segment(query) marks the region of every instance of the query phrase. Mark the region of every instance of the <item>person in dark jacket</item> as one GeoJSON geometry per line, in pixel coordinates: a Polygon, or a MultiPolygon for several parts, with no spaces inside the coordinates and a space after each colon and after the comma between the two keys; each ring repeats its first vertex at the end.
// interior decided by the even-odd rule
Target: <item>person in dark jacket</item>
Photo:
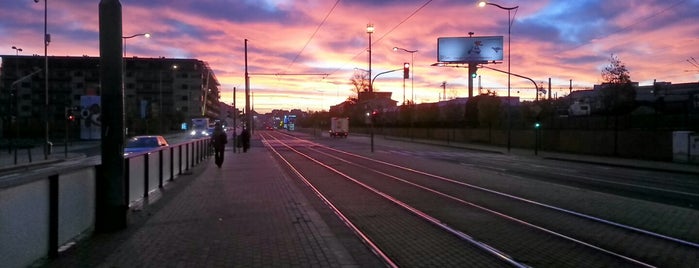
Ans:
{"type": "Polygon", "coordinates": [[[214,148],[215,157],[215,161],[216,165],[220,168],[224,160],[224,156],[225,146],[227,142],[227,136],[221,125],[217,122],[215,126],[214,130],[212,134],[211,141],[214,148]]]}
{"type": "Polygon", "coordinates": [[[240,137],[243,149],[243,152],[247,152],[250,146],[250,133],[247,128],[243,128],[242,133],[241,131],[240,137]]]}

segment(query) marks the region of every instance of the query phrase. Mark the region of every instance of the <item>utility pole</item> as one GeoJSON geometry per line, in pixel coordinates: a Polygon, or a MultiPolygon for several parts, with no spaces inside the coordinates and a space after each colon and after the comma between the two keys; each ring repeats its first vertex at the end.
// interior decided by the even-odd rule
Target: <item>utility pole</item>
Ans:
{"type": "Polygon", "coordinates": [[[233,108],[233,142],[234,146],[233,150],[237,153],[237,117],[236,98],[236,87],[234,87],[233,94],[233,104],[232,102],[233,108]]]}
{"type": "Polygon", "coordinates": [[[244,51],[245,61],[245,108],[246,122],[246,126],[248,129],[248,131],[253,131],[250,129],[251,127],[250,102],[250,87],[249,83],[248,62],[248,46],[247,48],[248,39],[245,39],[244,51]]]}
{"type": "Polygon", "coordinates": [[[124,146],[124,110],[122,41],[122,18],[121,5],[118,0],[100,0],[99,7],[100,71],[100,83],[102,91],[101,105],[102,109],[101,144],[101,158],[102,163],[98,170],[97,190],[96,229],[103,232],[110,232],[123,229],[127,226],[128,196],[126,192],[125,174],[123,150],[124,146]]]}
{"type": "Polygon", "coordinates": [[[444,82],[441,84],[442,90],[443,88],[442,99],[439,101],[443,100],[446,100],[446,86],[447,82],[446,81],[442,81],[444,82]]]}

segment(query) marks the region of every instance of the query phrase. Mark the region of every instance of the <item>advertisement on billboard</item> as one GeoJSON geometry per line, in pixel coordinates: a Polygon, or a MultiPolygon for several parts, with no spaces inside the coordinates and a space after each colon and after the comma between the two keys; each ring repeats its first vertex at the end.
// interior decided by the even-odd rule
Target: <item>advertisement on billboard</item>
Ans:
{"type": "Polygon", "coordinates": [[[80,118],[81,116],[80,133],[80,138],[84,140],[101,140],[101,100],[100,96],[81,96],[81,111],[80,118]]]}
{"type": "Polygon", "coordinates": [[[438,45],[437,49],[438,55],[438,62],[457,63],[472,63],[492,61],[503,61],[503,36],[481,36],[479,37],[442,37],[438,38],[438,45]]]}

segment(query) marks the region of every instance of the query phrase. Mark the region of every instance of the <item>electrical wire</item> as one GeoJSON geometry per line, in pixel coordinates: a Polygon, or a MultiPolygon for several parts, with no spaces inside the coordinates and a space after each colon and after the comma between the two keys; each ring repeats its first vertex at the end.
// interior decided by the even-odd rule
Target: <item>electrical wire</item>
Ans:
{"type": "MultiPolygon", "coordinates": [[[[377,40],[373,41],[371,45],[372,45],[379,42],[384,38],[386,37],[395,30],[410,19],[424,8],[429,4],[433,1],[432,0],[428,0],[422,5],[414,11],[407,17],[401,21],[395,26],[388,31],[383,35],[378,38],[377,40]]],[[[344,68],[346,66],[360,55],[366,52],[366,50],[362,50],[356,54],[344,64],[340,67],[331,72],[330,72],[328,76],[332,76],[333,75],[344,68]]]]}
{"type": "MultiPolygon", "coordinates": [[[[608,37],[614,34],[620,33],[620,32],[628,30],[642,23],[646,23],[653,18],[672,9],[674,9],[681,4],[688,0],[680,0],[665,8],[647,16],[638,19],[632,23],[610,33],[605,33],[604,37],[608,37]]],[[[576,49],[588,45],[593,44],[590,42],[586,42],[588,43],[583,43],[573,47],[570,49],[576,49]]],[[[594,40],[593,38],[589,40],[594,40]]]]}
{"type": "Polygon", "coordinates": [[[313,33],[306,42],[303,47],[289,64],[285,70],[289,70],[291,66],[295,63],[300,56],[305,50],[309,44],[313,39],[320,29],[324,24],[327,20],[328,18],[337,6],[341,0],[337,0],[330,10],[329,11],[325,16],[321,22],[317,27],[313,33]]]}

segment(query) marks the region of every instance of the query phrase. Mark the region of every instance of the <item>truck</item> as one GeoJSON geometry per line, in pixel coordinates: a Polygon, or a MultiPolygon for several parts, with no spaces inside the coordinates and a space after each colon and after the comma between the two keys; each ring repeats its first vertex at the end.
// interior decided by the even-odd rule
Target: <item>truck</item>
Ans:
{"type": "Polygon", "coordinates": [[[570,116],[577,116],[590,115],[591,113],[591,108],[590,104],[578,101],[575,101],[571,106],[570,104],[569,110],[568,112],[570,116]]]}
{"type": "Polygon", "coordinates": [[[207,137],[210,135],[209,130],[209,118],[192,118],[192,124],[190,130],[190,137],[193,138],[200,138],[207,137]]]}
{"type": "Polygon", "coordinates": [[[332,117],[331,119],[331,123],[330,125],[331,127],[329,131],[330,137],[334,138],[337,137],[341,137],[345,138],[348,136],[349,130],[349,118],[347,117],[332,117]]]}

